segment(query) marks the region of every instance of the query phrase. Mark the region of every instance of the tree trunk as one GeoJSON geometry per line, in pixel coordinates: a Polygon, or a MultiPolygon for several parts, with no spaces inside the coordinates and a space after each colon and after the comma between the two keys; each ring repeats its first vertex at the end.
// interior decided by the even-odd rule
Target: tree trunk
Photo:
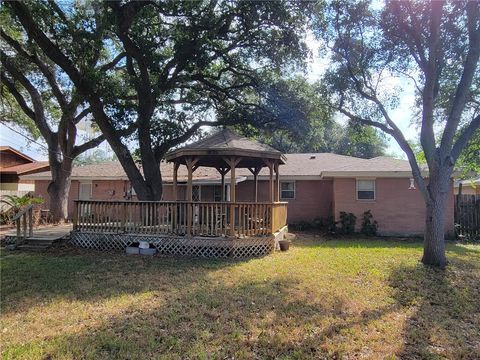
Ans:
{"type": "Polygon", "coordinates": [[[431,178],[428,186],[431,197],[431,201],[426,203],[426,222],[424,240],[424,251],[422,261],[425,265],[437,266],[443,268],[447,265],[447,262],[445,252],[445,212],[448,195],[448,191],[449,177],[445,179],[435,179],[431,178]]]}
{"type": "Polygon", "coordinates": [[[53,223],[60,223],[64,221],[68,218],[68,201],[71,182],[72,160],[67,158],[62,161],[58,161],[58,159],[50,160],[50,164],[52,176],[52,180],[48,186],[47,190],[49,195],[50,201],[49,208],[53,223]]]}

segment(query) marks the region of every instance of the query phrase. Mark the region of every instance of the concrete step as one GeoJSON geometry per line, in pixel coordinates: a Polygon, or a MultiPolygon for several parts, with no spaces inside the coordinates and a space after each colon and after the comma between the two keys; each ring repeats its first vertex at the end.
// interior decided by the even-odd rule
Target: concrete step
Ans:
{"type": "Polygon", "coordinates": [[[57,240],[53,239],[38,237],[30,237],[26,239],[25,242],[29,244],[45,244],[50,245],[57,240]]]}
{"type": "Polygon", "coordinates": [[[42,251],[50,247],[48,246],[50,245],[43,245],[37,244],[33,245],[29,244],[23,244],[16,247],[20,250],[37,251],[42,251]]]}

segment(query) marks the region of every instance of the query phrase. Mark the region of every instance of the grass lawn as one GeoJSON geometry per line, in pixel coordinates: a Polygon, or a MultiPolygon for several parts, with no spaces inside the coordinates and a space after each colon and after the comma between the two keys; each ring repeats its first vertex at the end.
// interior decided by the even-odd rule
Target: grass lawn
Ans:
{"type": "Polygon", "coordinates": [[[446,271],[425,268],[419,262],[422,250],[421,243],[371,239],[326,240],[303,234],[293,245],[290,251],[247,261],[224,261],[130,257],[75,249],[55,249],[41,254],[3,252],[1,256],[1,352],[4,359],[135,359],[162,358],[169,359],[249,359],[256,358],[303,359],[307,358],[376,359],[480,359],[480,246],[451,244],[447,246],[450,265],[446,271]]]}

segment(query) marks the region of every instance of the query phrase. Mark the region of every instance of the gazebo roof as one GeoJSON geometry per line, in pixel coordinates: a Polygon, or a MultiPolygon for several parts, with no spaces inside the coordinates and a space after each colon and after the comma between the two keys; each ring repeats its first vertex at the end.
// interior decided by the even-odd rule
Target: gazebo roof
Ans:
{"type": "Polygon", "coordinates": [[[166,160],[172,162],[185,163],[185,158],[190,157],[195,157],[200,158],[197,164],[201,166],[220,167],[224,165],[223,158],[233,156],[243,158],[237,166],[239,168],[254,167],[260,165],[264,166],[263,160],[278,160],[280,164],[284,164],[286,159],[282,153],[268,145],[252,140],[246,138],[228,129],[223,129],[208,137],[171,152],[166,155],[166,160]]]}

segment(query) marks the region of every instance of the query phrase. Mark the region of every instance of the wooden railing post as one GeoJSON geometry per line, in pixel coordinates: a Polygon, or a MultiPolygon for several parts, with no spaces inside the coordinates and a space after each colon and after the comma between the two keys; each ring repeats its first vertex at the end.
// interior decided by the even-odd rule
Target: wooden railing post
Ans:
{"type": "Polygon", "coordinates": [[[127,204],[124,202],[122,206],[121,223],[120,228],[120,232],[126,233],[127,215],[127,204]]]}
{"type": "Polygon", "coordinates": [[[33,207],[29,209],[28,213],[29,231],[29,237],[33,237],[33,207]]]}
{"type": "Polygon", "coordinates": [[[23,233],[23,240],[24,242],[27,237],[27,216],[28,215],[24,214],[22,216],[23,233]]]}
{"type": "Polygon", "coordinates": [[[78,222],[78,208],[79,206],[78,201],[75,201],[74,204],[73,221],[73,230],[77,230],[78,222]]]}
{"type": "Polygon", "coordinates": [[[17,242],[20,239],[21,235],[21,222],[19,217],[16,221],[17,238],[17,242]]]}

